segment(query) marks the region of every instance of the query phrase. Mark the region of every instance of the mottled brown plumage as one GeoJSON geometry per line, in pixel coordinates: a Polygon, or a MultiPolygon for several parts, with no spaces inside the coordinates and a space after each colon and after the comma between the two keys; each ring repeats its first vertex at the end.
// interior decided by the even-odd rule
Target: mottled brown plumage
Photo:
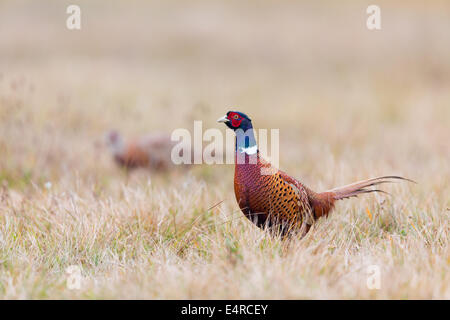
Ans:
{"type": "Polygon", "coordinates": [[[162,133],[149,134],[137,139],[131,139],[127,141],[116,131],[110,131],[106,137],[107,144],[117,164],[130,169],[141,167],[143,167],[155,170],[167,170],[174,166],[171,160],[171,151],[175,143],[170,139],[170,135],[162,133]]]}
{"type": "Polygon", "coordinates": [[[244,215],[259,227],[267,227],[272,231],[288,234],[294,231],[304,235],[318,218],[328,215],[334,207],[336,201],[366,193],[383,191],[367,188],[397,179],[411,181],[397,176],[386,176],[362,181],[349,185],[320,193],[315,192],[305,186],[301,182],[282,171],[275,168],[261,158],[252,134],[246,139],[239,139],[243,132],[252,129],[251,121],[244,113],[229,111],[226,116],[217,121],[223,122],[236,132],[236,158],[234,184],[236,199],[244,215]]]}

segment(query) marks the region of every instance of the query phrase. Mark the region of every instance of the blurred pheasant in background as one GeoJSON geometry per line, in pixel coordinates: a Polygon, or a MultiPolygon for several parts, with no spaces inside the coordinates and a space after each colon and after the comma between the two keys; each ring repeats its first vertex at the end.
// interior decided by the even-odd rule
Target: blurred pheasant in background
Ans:
{"type": "Polygon", "coordinates": [[[334,207],[337,200],[353,197],[361,194],[375,192],[385,192],[378,189],[371,189],[370,187],[399,180],[413,181],[399,176],[384,176],[357,182],[352,184],[319,193],[313,191],[286,173],[275,168],[261,157],[253,132],[251,120],[248,116],[241,112],[229,111],[226,115],[217,120],[226,124],[230,129],[234,130],[236,135],[235,156],[235,169],[234,186],[235,194],[239,207],[247,218],[261,228],[268,227],[268,229],[285,235],[298,230],[302,235],[306,234],[315,220],[328,215],[334,207]]]}
{"type": "Polygon", "coordinates": [[[170,135],[162,133],[149,134],[139,138],[126,141],[119,132],[112,130],[106,134],[106,142],[117,164],[124,167],[131,169],[140,167],[144,167],[156,170],[168,170],[170,167],[174,166],[171,160],[171,151],[176,142],[170,140],[170,135]]]}

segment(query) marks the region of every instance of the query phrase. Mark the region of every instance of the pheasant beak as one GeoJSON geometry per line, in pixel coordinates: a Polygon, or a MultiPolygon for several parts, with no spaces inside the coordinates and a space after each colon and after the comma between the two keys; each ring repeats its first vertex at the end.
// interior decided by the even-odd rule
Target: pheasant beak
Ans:
{"type": "Polygon", "coordinates": [[[225,123],[230,121],[227,117],[227,115],[226,115],[222,117],[217,120],[217,122],[220,122],[225,123]]]}

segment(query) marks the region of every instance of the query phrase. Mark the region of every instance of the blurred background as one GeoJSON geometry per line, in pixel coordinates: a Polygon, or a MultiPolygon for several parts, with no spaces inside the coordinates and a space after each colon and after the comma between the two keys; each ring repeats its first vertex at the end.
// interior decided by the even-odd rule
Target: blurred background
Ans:
{"type": "MultiPolygon", "coordinates": [[[[317,191],[380,175],[393,174],[402,175],[420,182],[415,191],[405,191],[394,201],[406,214],[416,214],[417,226],[437,230],[434,239],[446,239],[440,220],[450,208],[450,7],[449,0],[409,1],[233,1],[43,1],[0,1],[0,183],[3,189],[14,190],[19,200],[0,209],[9,212],[5,219],[17,220],[17,230],[25,226],[51,243],[45,251],[32,237],[20,246],[25,253],[9,259],[9,269],[23,289],[11,289],[10,296],[30,295],[47,297],[48,279],[71,263],[83,262],[93,275],[114,265],[132,268],[148,255],[151,232],[143,232],[142,245],[129,240],[129,225],[141,226],[141,214],[148,222],[157,214],[170,225],[173,216],[166,217],[167,212],[184,212],[179,221],[190,221],[223,198],[226,212],[238,212],[233,193],[233,165],[197,166],[191,171],[170,175],[138,170],[129,175],[115,165],[104,143],[105,132],[115,128],[127,137],[138,136],[158,130],[170,133],[177,128],[193,129],[193,120],[202,120],[204,129],[212,127],[226,129],[215,121],[231,109],[247,112],[256,128],[280,128],[280,167],[317,191]],[[67,223],[68,212],[74,212],[73,233],[80,229],[76,213],[97,229],[99,214],[109,227],[102,227],[104,244],[91,229],[86,234],[65,240],[67,223]],[[366,9],[371,3],[381,7],[381,30],[368,31],[366,9]],[[81,30],[68,30],[66,7],[75,3],[81,7],[81,30]],[[118,237],[128,244],[127,260],[109,247],[119,225],[123,229],[118,237]],[[37,262],[37,284],[13,268],[21,263],[27,269],[32,255],[37,262]],[[124,185],[131,186],[138,200],[133,202],[114,193],[124,185]],[[73,209],[72,199],[63,195],[69,190],[77,193],[83,210],[73,209]],[[49,181],[61,201],[40,194],[49,181]],[[54,253],[61,243],[68,243],[56,262],[54,253]],[[84,256],[77,248],[101,248],[84,256]],[[150,194],[143,193],[149,180],[154,181],[150,194]],[[23,198],[31,199],[24,210],[23,198]]],[[[322,278],[319,293],[315,282],[299,293],[297,262],[292,264],[292,278],[281,273],[275,282],[286,285],[269,292],[259,288],[248,274],[223,278],[223,273],[199,277],[196,267],[204,265],[203,253],[184,239],[174,243],[175,248],[185,242],[194,255],[195,267],[187,266],[176,279],[169,271],[166,277],[146,276],[149,267],[143,263],[142,276],[162,283],[148,287],[147,297],[228,297],[236,292],[251,298],[266,293],[270,297],[341,297],[344,291],[351,297],[370,297],[362,281],[359,296],[344,280],[328,285],[336,270],[344,269],[348,260],[336,260],[336,268],[322,278]],[[220,279],[239,279],[222,284],[230,290],[215,296],[216,285],[189,290],[194,283],[220,281],[220,279]],[[187,291],[177,289],[186,272],[191,269],[193,282],[186,284],[187,291]]],[[[446,280],[429,278],[444,274],[450,260],[433,256],[434,249],[427,253],[442,262],[417,284],[413,297],[446,296],[437,287],[446,280]]],[[[394,289],[382,291],[381,297],[408,297],[410,276],[419,274],[424,262],[412,254],[416,267],[404,262],[404,279],[392,281],[394,289]]],[[[335,230],[341,220],[365,218],[365,203],[377,203],[368,197],[339,206],[355,213],[357,217],[337,214],[327,230],[335,230]]],[[[409,220],[405,217],[385,240],[383,246],[404,235],[409,220]]],[[[16,235],[5,235],[11,248],[18,248],[16,235]]],[[[130,278],[138,295],[143,278],[130,278]]],[[[106,297],[114,292],[120,296],[132,291],[105,289],[106,297]]],[[[315,268],[307,264],[303,270],[319,270],[326,262],[320,261],[315,268]]],[[[374,229],[370,245],[378,240],[380,229],[374,229]]],[[[347,259],[347,251],[342,251],[332,259],[347,259]]],[[[212,240],[218,235],[214,228],[208,231],[212,240]]],[[[445,251],[445,240],[434,244],[445,251]]],[[[251,243],[243,259],[255,249],[251,243]]],[[[390,210],[383,218],[390,223],[390,210]]],[[[437,262],[423,255],[432,266],[437,262]]],[[[206,249],[207,257],[217,251],[206,249]]],[[[161,261],[168,255],[164,248],[161,261]]],[[[236,261],[230,260],[227,271],[236,261]]],[[[300,279],[317,279],[320,275],[300,279]]],[[[340,232],[345,237],[354,233],[340,232]]],[[[312,261],[300,256],[299,261],[312,261]]],[[[336,248],[346,247],[338,242],[336,248]]]]}
{"type": "Polygon", "coordinates": [[[256,128],[281,128],[281,167],[308,175],[313,165],[335,171],[330,159],[337,157],[344,163],[363,154],[367,160],[357,166],[370,168],[386,166],[419,175],[426,166],[433,166],[448,176],[450,125],[450,4],[446,1],[377,1],[381,9],[382,30],[370,31],[366,27],[368,1],[347,1],[338,3],[331,1],[221,1],[154,1],[76,1],[81,8],[81,30],[67,30],[66,25],[68,1],[0,1],[0,178],[20,185],[22,179],[55,180],[65,171],[89,172],[94,167],[108,165],[108,161],[92,161],[104,155],[94,147],[107,129],[116,128],[126,135],[137,135],[161,129],[169,132],[178,127],[192,128],[194,119],[204,120],[204,127],[221,127],[214,122],[229,109],[238,109],[250,115],[256,128]]]}
{"type": "Polygon", "coordinates": [[[250,115],[256,128],[280,128],[282,167],[308,176],[312,165],[335,171],[330,159],[337,157],[344,163],[363,154],[367,161],[358,164],[361,169],[388,166],[407,173],[420,174],[425,167],[433,166],[448,176],[450,125],[450,3],[444,1],[377,1],[381,9],[382,30],[370,31],[366,27],[368,1],[347,1],[338,3],[331,1],[224,1],[220,2],[202,1],[76,1],[81,9],[81,30],[67,30],[66,25],[68,1],[0,1],[0,151],[0,178],[20,183],[20,179],[55,180],[66,170],[88,172],[95,167],[108,165],[108,161],[88,161],[102,159],[103,153],[93,147],[107,129],[115,128],[127,135],[137,135],[161,129],[169,132],[178,127],[192,128],[194,119],[204,120],[204,127],[222,127],[214,121],[230,109],[238,109],[250,115]]]}

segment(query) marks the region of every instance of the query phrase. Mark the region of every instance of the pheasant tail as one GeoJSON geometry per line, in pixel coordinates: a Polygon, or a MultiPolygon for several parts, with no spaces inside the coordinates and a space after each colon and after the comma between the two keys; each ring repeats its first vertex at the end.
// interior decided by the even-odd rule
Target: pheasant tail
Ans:
{"type": "Polygon", "coordinates": [[[329,213],[334,206],[335,201],[348,198],[355,197],[361,194],[367,193],[378,192],[388,194],[388,193],[382,190],[369,188],[371,187],[386,183],[393,183],[397,180],[402,180],[416,183],[409,179],[398,176],[382,176],[357,182],[347,185],[329,190],[325,192],[313,194],[310,197],[313,210],[316,218],[318,218],[329,213]]]}

